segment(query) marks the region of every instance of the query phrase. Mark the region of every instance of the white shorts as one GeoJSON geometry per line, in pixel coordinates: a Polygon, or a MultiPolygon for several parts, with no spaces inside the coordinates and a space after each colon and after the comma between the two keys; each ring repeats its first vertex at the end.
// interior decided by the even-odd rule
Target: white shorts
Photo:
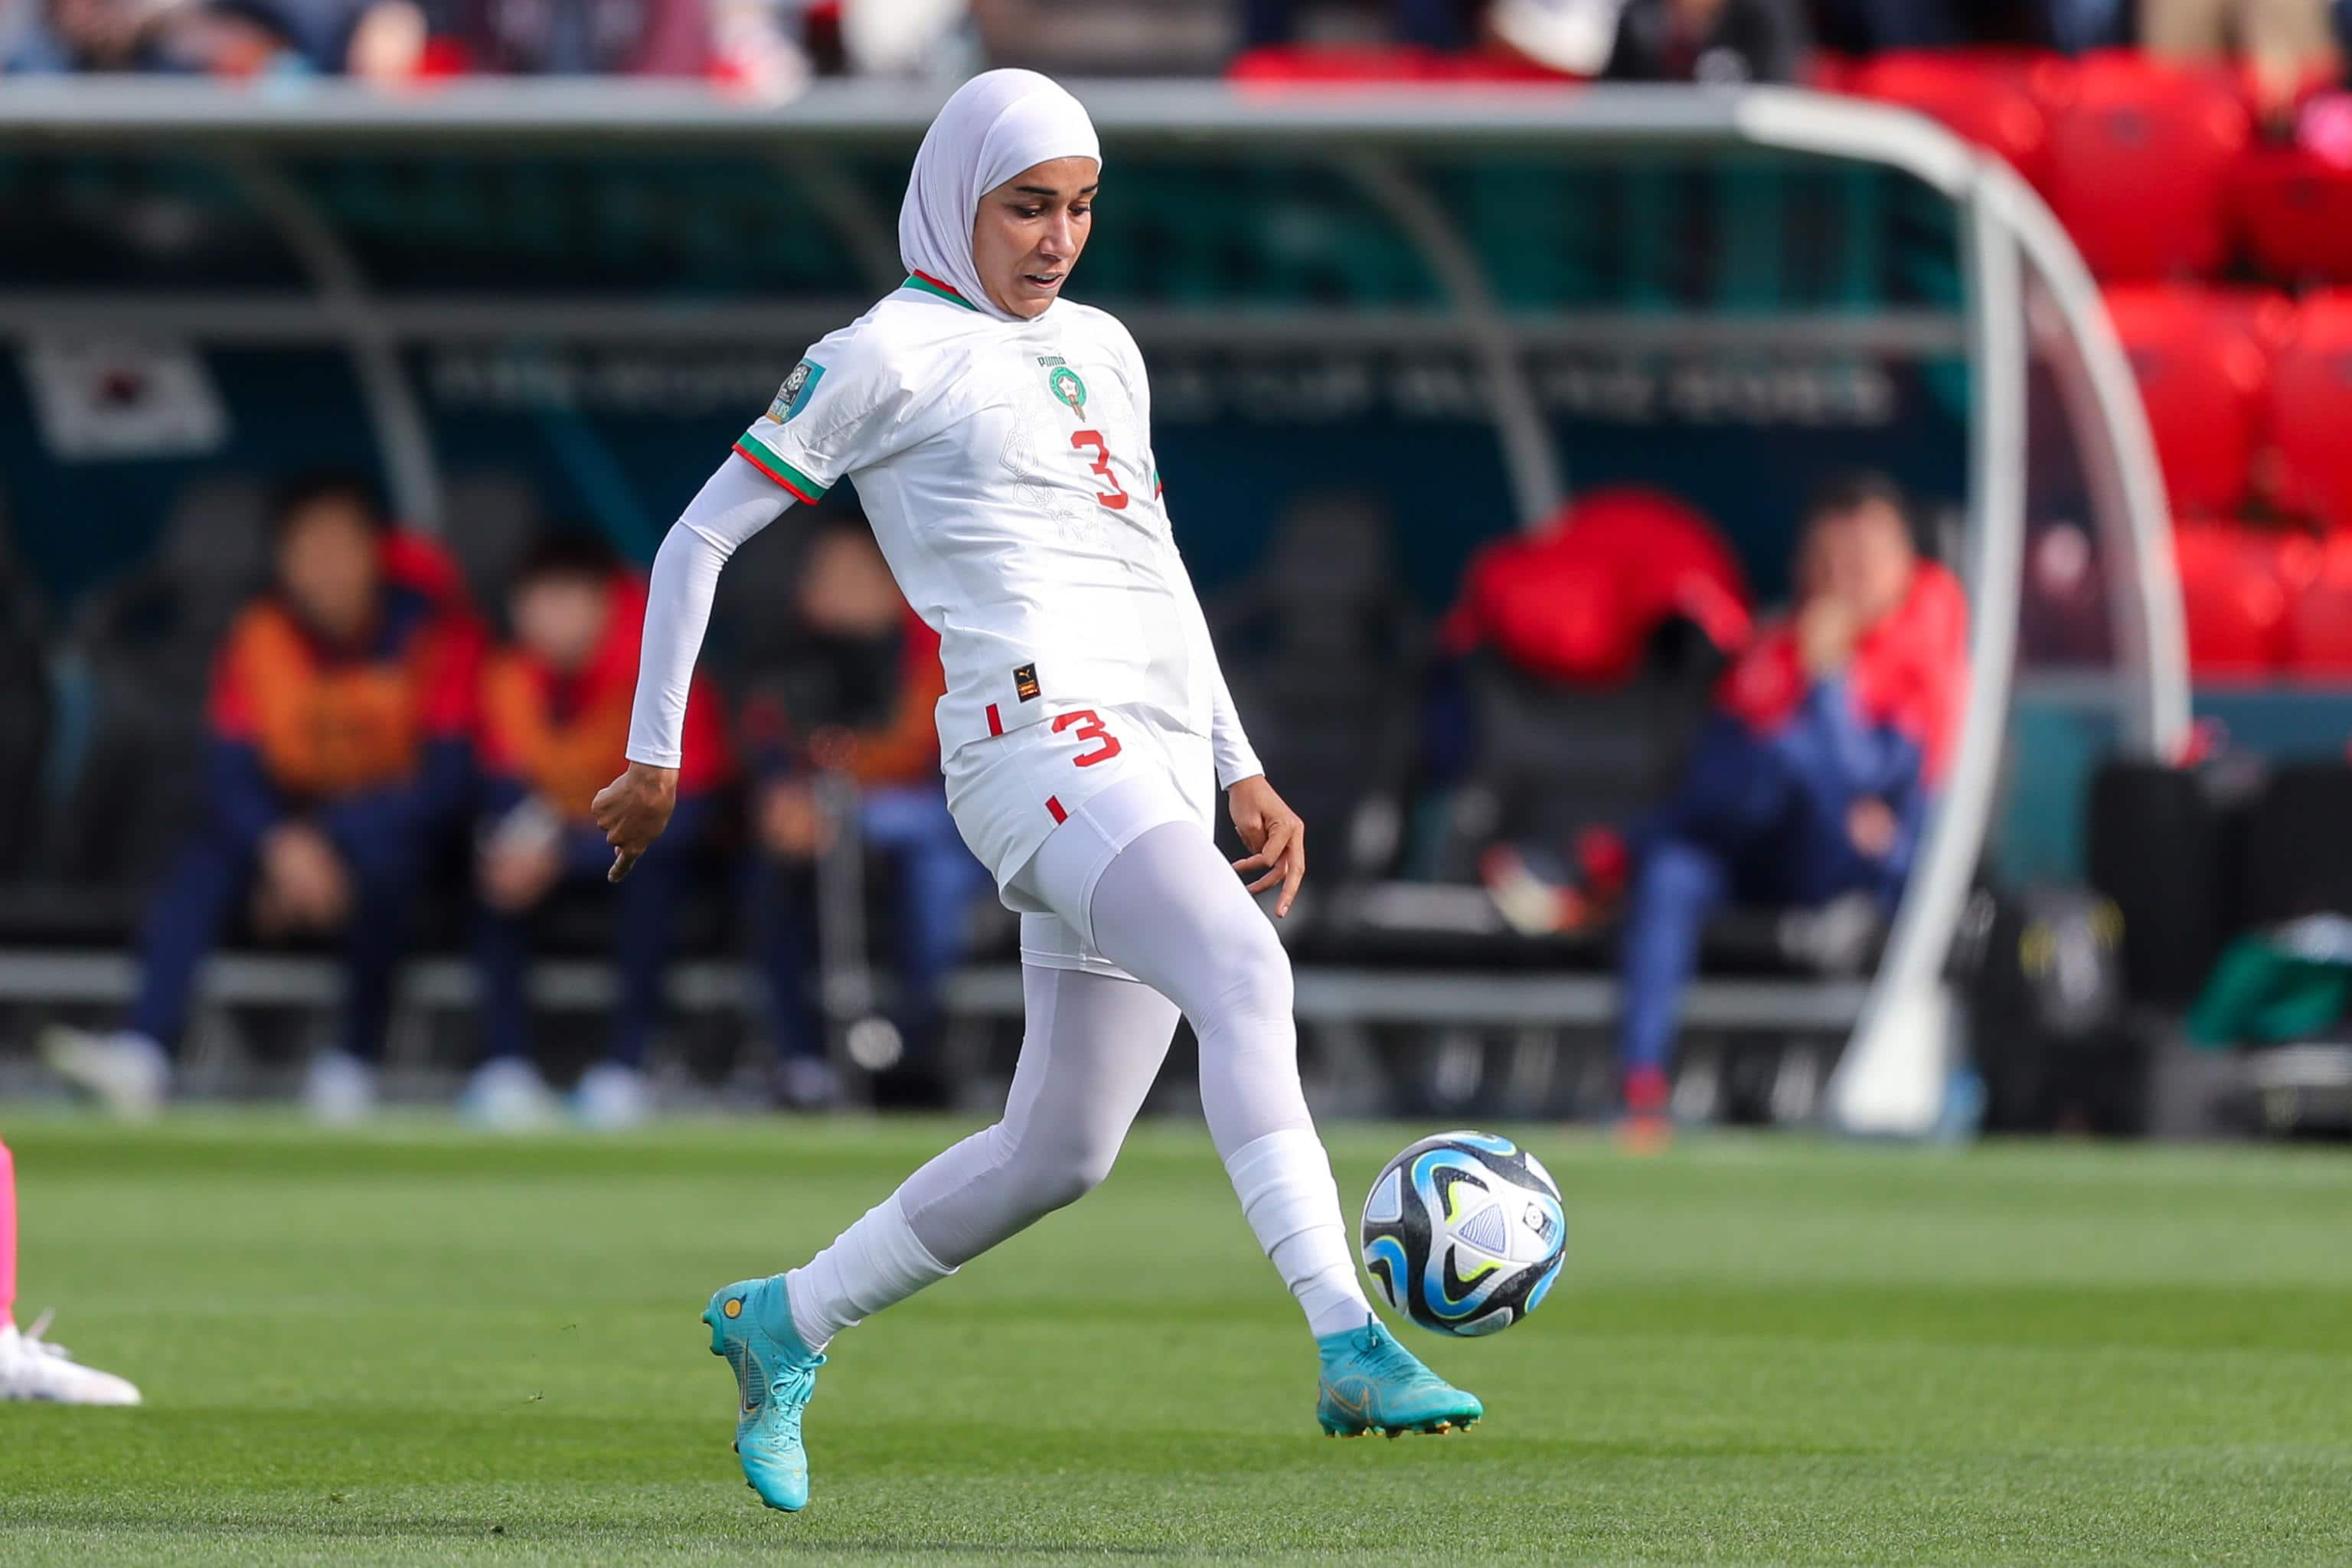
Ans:
{"type": "Polygon", "coordinates": [[[996,879],[1004,906],[1021,914],[1022,961],[1043,967],[1122,973],[1095,952],[1083,934],[1052,913],[1036,893],[1015,884],[1047,837],[1069,824],[1100,843],[1092,875],[1142,832],[1169,821],[1188,820],[1211,829],[1216,795],[1213,755],[1207,739],[1156,721],[1138,709],[1078,710],[958,749],[945,764],[948,807],[966,844],[996,879]],[[1110,785],[1136,783],[1090,809],[1110,785]]]}

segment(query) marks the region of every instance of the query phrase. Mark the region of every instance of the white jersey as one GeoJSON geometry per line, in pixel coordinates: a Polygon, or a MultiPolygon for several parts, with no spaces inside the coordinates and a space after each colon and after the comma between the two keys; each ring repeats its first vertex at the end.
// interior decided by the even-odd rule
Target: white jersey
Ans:
{"type": "Polygon", "coordinates": [[[852,478],[880,548],[914,611],[940,635],[948,689],[935,714],[942,755],[1076,709],[1118,707],[1144,711],[1171,729],[1218,741],[1221,783],[1256,770],[1228,716],[1205,622],[1172,537],[1151,447],[1149,388],[1139,352],[1123,325],[1103,310],[1063,300],[1034,321],[1005,321],[974,310],[951,289],[916,276],[856,321],[815,344],[735,450],[802,500],[815,503],[842,478],[852,478]]]}

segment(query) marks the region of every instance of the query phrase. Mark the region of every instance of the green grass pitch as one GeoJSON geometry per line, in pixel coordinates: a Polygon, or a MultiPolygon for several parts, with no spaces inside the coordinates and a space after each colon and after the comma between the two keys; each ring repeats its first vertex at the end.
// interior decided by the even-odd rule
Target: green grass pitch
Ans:
{"type": "MultiPolygon", "coordinates": [[[[709,1289],[799,1260],[961,1128],[942,1121],[673,1124],[639,1137],[484,1141],[425,1121],[333,1140],[270,1118],[184,1118],[143,1133],[20,1114],[9,1123],[24,1205],[24,1310],[57,1303],[62,1341],[146,1387],[140,1412],[0,1406],[0,1563],[1028,1563],[1287,1560],[1340,1563],[2307,1563],[2352,1562],[2352,1162],[2337,1152],[2003,1145],[1957,1154],[1746,1138],[1693,1140],[1659,1161],[1630,1161],[1591,1136],[1526,1130],[1567,1192],[1571,1263],[1540,1315],[1492,1342],[1407,1341],[1488,1402],[1488,1420],[1466,1436],[1334,1443],[1314,1428],[1311,1349],[1195,1126],[1147,1125],[1104,1190],[838,1342],[809,1417],[816,1498],[798,1518],[761,1510],[729,1454],[732,1384],[695,1320],[709,1289]]],[[[1410,1131],[1354,1128],[1333,1139],[1349,1201],[1410,1131]]]]}

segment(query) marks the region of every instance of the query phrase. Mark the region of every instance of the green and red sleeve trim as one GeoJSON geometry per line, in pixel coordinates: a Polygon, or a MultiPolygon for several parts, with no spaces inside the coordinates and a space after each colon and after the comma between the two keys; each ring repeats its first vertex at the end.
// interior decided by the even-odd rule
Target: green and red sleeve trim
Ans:
{"type": "Polygon", "coordinates": [[[967,310],[977,311],[978,308],[950,285],[926,273],[917,270],[910,273],[900,287],[925,292],[950,301],[967,310]]]}
{"type": "Polygon", "coordinates": [[[814,506],[824,498],[829,487],[818,483],[787,461],[749,432],[734,444],[733,451],[803,502],[814,506]]]}

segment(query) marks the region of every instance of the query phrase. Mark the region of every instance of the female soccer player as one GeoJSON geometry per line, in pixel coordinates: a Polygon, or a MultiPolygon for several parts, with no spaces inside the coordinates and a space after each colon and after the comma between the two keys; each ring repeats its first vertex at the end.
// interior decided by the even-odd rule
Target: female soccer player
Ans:
{"type": "Polygon", "coordinates": [[[138,1389],[122,1378],[77,1363],[61,1348],[41,1338],[48,1318],[46,1313],[27,1331],[20,1331],[13,1320],[16,1257],[16,1216],[13,1155],[4,1142],[0,1142],[0,1401],[22,1400],[88,1405],[130,1405],[141,1403],[138,1389]]]}
{"type": "Polygon", "coordinates": [[[1165,1056],[1180,1009],[1198,1035],[1204,1115],[1250,1225],[1304,1310],[1321,1353],[1320,1425],[1332,1434],[1446,1430],[1478,1418],[1480,1402],[1434,1376],[1378,1325],[1360,1289],[1334,1181],[1300,1090],[1287,955],[1248,894],[1279,884],[1278,912],[1286,912],[1306,870],[1302,824],[1265,781],[1237,721],[1190,579],[1173,543],[1151,450],[1149,386],[1137,344],[1112,316],[1059,298],[1089,234],[1101,163],[1096,132],[1077,101],[1044,76],[1002,69],[971,79],[942,108],[919,151],[899,220],[906,281],[860,319],[814,345],[668,534],[656,558],[627,769],[595,802],[622,876],[662,827],[672,807],[687,689],[719,573],[733,550],[795,501],[811,505],[849,476],[908,602],[940,633],[948,691],[935,710],[950,806],[962,836],[1021,916],[1026,1032],[1003,1120],[938,1155],[802,1268],[719,1289],[703,1316],[741,1384],[736,1444],[749,1482],[769,1506],[797,1510],[809,1495],[800,1420],[833,1335],[926,1286],[1095,1186],[1106,1174],[1165,1056]],[[1221,784],[1249,857],[1228,866],[1211,838],[1213,784],[1221,784]]]}

